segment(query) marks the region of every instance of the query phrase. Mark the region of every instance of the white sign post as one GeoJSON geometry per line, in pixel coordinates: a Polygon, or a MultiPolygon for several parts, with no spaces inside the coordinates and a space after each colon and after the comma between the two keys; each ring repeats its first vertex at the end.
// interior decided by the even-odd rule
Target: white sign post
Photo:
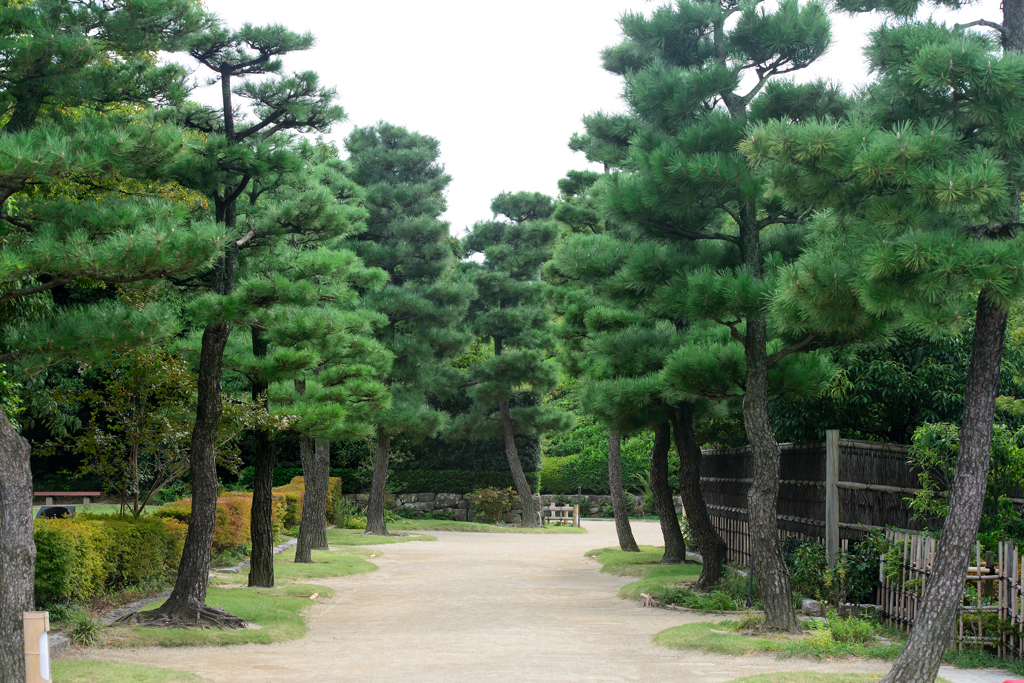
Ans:
{"type": "Polygon", "coordinates": [[[52,683],[50,668],[49,647],[49,619],[48,612],[24,612],[23,617],[25,644],[26,683],[52,683]]]}

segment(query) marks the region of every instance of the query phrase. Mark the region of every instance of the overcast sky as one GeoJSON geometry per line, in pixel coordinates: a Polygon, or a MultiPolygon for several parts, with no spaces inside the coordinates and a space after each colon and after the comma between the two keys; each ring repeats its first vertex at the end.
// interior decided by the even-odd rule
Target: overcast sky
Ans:
{"type": "MultiPolygon", "coordinates": [[[[438,138],[444,163],[453,180],[449,187],[447,219],[457,235],[478,220],[490,219],[490,198],[503,191],[537,191],[555,195],[558,181],[568,169],[588,167],[584,158],[566,147],[570,135],[581,129],[580,117],[595,110],[622,111],[621,80],[601,70],[599,50],[620,40],[617,19],[628,10],[647,12],[663,2],[638,0],[519,0],[509,3],[474,0],[207,0],[206,7],[221,16],[228,25],[280,23],[297,32],[310,31],[318,38],[314,49],[285,57],[286,71],[317,70],[324,84],[335,86],[349,119],[329,134],[340,145],[353,126],[365,126],[383,120],[438,138]]],[[[861,52],[867,33],[882,20],[872,15],[833,18],[834,45],[823,59],[797,77],[801,80],[823,77],[839,81],[847,91],[869,79],[861,52]]],[[[964,23],[980,17],[1000,21],[999,0],[984,0],[956,14],[935,15],[964,23]]]]}

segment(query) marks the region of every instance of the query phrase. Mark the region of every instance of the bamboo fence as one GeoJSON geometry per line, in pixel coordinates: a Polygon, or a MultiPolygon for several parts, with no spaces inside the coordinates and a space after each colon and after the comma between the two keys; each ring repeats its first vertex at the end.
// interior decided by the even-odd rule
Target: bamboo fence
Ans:
{"type": "MultiPolygon", "coordinates": [[[[997,650],[1000,657],[1024,659],[1022,608],[1022,581],[1024,574],[1020,549],[1011,541],[999,542],[997,551],[982,552],[980,543],[976,545],[973,561],[964,577],[964,595],[955,630],[950,636],[960,649],[970,645],[989,646],[997,650]]],[[[891,626],[906,631],[912,627],[936,551],[936,539],[918,534],[888,531],[887,536],[900,550],[901,563],[896,573],[881,568],[882,581],[879,591],[879,615],[891,626]]]]}

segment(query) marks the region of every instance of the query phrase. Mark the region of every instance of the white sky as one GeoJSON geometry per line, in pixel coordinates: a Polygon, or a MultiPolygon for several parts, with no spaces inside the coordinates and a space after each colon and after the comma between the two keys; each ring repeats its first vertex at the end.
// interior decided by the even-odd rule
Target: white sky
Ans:
{"type": "MultiPolygon", "coordinates": [[[[438,138],[443,161],[453,180],[449,188],[447,218],[460,236],[475,221],[489,219],[491,198],[500,192],[527,190],[557,195],[557,181],[567,170],[587,167],[586,160],[566,147],[572,132],[582,131],[581,116],[594,111],[621,111],[620,80],[600,68],[599,50],[620,40],[617,20],[626,10],[649,12],[663,0],[519,0],[507,4],[486,0],[268,0],[207,0],[206,6],[233,28],[247,22],[258,24],[280,23],[297,32],[310,31],[319,39],[314,49],[285,57],[286,71],[316,70],[325,85],[335,85],[350,120],[328,135],[340,144],[354,126],[365,126],[383,120],[438,138]]],[[[877,16],[833,17],[833,45],[827,55],[797,77],[801,80],[823,77],[839,81],[848,90],[869,80],[861,52],[868,31],[881,22],[877,16]]],[[[1001,21],[998,0],[983,0],[955,14],[937,13],[935,18],[964,23],[981,17],[1001,21]]]]}

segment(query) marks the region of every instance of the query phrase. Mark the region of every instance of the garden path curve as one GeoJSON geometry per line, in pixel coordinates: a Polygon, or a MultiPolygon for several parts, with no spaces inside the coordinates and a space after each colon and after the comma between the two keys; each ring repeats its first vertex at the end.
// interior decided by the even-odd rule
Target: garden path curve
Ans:
{"type": "MultiPolygon", "coordinates": [[[[310,632],[300,640],[271,645],[91,650],[88,656],[192,671],[213,681],[228,683],[357,682],[415,683],[469,681],[554,681],[576,683],[592,681],[696,681],[716,683],[767,671],[802,671],[886,673],[888,665],[879,661],[819,662],[797,659],[779,660],[763,655],[735,657],[670,650],[651,644],[652,635],[673,625],[711,618],[684,612],[644,608],[616,597],[617,589],[630,580],[599,573],[599,563],[583,556],[588,549],[617,545],[613,523],[586,520],[587,534],[498,534],[435,532],[438,542],[414,542],[373,547],[380,570],[369,574],[314,581],[332,587],[336,594],[308,611],[310,632]]],[[[661,545],[658,523],[633,522],[638,543],[661,545]]]]}

